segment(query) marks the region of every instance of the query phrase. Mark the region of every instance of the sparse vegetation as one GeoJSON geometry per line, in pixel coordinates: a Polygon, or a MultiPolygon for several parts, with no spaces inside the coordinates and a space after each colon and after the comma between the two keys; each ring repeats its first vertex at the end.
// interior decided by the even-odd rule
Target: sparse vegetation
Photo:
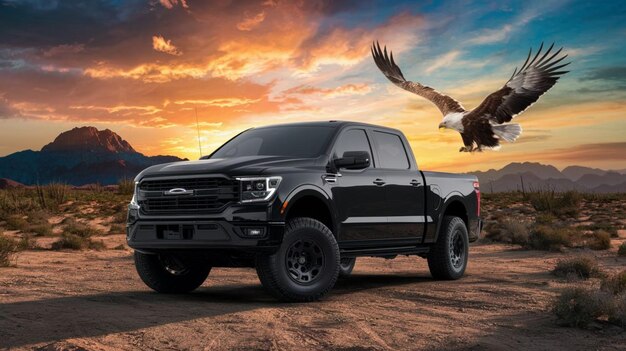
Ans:
{"type": "Polygon", "coordinates": [[[29,225],[28,221],[22,216],[20,215],[12,215],[5,218],[6,226],[7,229],[12,230],[16,230],[23,231],[27,229],[28,229],[29,225]]]}
{"type": "Polygon", "coordinates": [[[528,246],[530,248],[540,250],[555,251],[559,251],[566,247],[573,247],[580,241],[582,234],[579,230],[573,227],[563,226],[558,227],[542,224],[540,225],[535,225],[532,229],[529,237],[528,246]]]}
{"type": "Polygon", "coordinates": [[[602,289],[610,292],[616,295],[626,293],[626,270],[622,270],[621,272],[608,276],[604,278],[601,285],[602,289]]]}
{"type": "Polygon", "coordinates": [[[7,236],[0,232],[0,267],[6,267],[10,265],[12,260],[14,256],[19,250],[18,243],[13,239],[7,236]]]}
{"type": "Polygon", "coordinates": [[[568,288],[563,291],[561,295],[557,298],[553,307],[553,311],[559,319],[560,324],[567,326],[578,327],[586,327],[591,323],[601,317],[610,315],[610,296],[608,293],[586,288],[577,287],[573,288],[568,288]]]}
{"type": "Polygon", "coordinates": [[[75,234],[67,233],[63,233],[60,239],[52,244],[51,248],[54,250],[68,249],[71,250],[80,250],[89,249],[100,250],[105,248],[103,241],[95,241],[88,237],[83,237],[75,234]]]}
{"type": "Polygon", "coordinates": [[[526,197],[535,210],[539,212],[546,212],[557,216],[576,217],[579,212],[579,205],[582,199],[582,195],[578,192],[574,191],[570,191],[562,193],[558,193],[552,189],[539,190],[527,193],[526,192],[526,197]]]}
{"type": "Polygon", "coordinates": [[[594,223],[580,227],[586,230],[595,231],[602,231],[607,232],[610,236],[615,238],[618,237],[618,229],[612,223],[606,222],[594,222],[594,223]]]}
{"type": "Polygon", "coordinates": [[[59,183],[52,183],[45,186],[37,185],[35,189],[37,196],[37,200],[39,204],[42,209],[56,209],[67,200],[68,193],[70,188],[67,184],[59,183]]]}
{"type": "Polygon", "coordinates": [[[33,233],[37,236],[52,236],[53,234],[53,229],[51,225],[49,224],[41,224],[37,225],[29,226],[28,231],[33,233]]]}
{"type": "Polygon", "coordinates": [[[103,235],[102,231],[83,223],[81,223],[73,219],[69,218],[65,221],[64,232],[71,234],[76,235],[83,238],[88,238],[95,235],[103,235]]]}
{"type": "Polygon", "coordinates": [[[590,239],[586,241],[586,246],[593,250],[605,250],[610,249],[611,245],[611,241],[610,234],[603,230],[599,230],[594,232],[590,235],[590,239]]]}
{"type": "Polygon", "coordinates": [[[524,221],[505,219],[488,224],[485,229],[485,237],[490,240],[494,241],[514,244],[525,245],[528,243],[530,223],[524,221]]]}
{"type": "Polygon", "coordinates": [[[109,234],[118,234],[125,233],[126,231],[126,226],[122,224],[116,223],[112,223],[110,228],[109,230],[109,234]]]}
{"type": "Polygon", "coordinates": [[[626,241],[624,241],[619,247],[618,251],[618,255],[624,257],[626,257],[626,241]]]}
{"type": "Polygon", "coordinates": [[[131,195],[134,193],[135,183],[133,179],[127,178],[122,178],[118,183],[118,191],[117,189],[118,194],[125,195],[131,195]]]}
{"type": "Polygon", "coordinates": [[[556,265],[551,273],[556,276],[569,278],[586,279],[593,277],[599,277],[602,275],[596,259],[590,256],[579,256],[577,257],[562,259],[558,260],[556,265]]]}

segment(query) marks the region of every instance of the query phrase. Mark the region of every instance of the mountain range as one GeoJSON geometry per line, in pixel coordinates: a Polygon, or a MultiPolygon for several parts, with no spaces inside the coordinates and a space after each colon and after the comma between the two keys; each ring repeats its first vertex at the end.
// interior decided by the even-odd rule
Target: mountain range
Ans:
{"type": "Polygon", "coordinates": [[[626,170],[605,170],[580,166],[569,166],[561,170],[551,165],[529,162],[522,163],[511,163],[498,170],[492,169],[484,172],[478,171],[468,173],[477,176],[481,185],[481,191],[488,192],[502,192],[507,191],[549,189],[560,191],[577,190],[582,192],[607,193],[626,192],[626,170]]]}
{"type": "MultiPolygon", "coordinates": [[[[0,188],[56,182],[61,182],[77,186],[98,183],[102,185],[116,184],[122,178],[132,178],[144,168],[157,164],[184,160],[175,156],[147,156],[137,151],[125,140],[109,129],[99,130],[94,127],[78,127],[58,135],[54,141],[44,146],[40,151],[26,150],[14,153],[0,158],[0,188]]],[[[626,169],[614,171],[580,166],[570,166],[560,170],[553,166],[530,162],[511,163],[498,170],[478,171],[468,173],[478,176],[483,192],[496,192],[524,190],[551,189],[558,191],[575,190],[600,193],[626,192],[626,169]]]]}
{"type": "Polygon", "coordinates": [[[94,127],[78,127],[62,133],[56,137],[54,141],[44,146],[40,151],[26,150],[14,153],[0,158],[0,178],[7,178],[1,184],[12,184],[16,182],[28,185],[61,182],[73,185],[81,185],[98,183],[104,185],[116,184],[122,178],[132,178],[145,168],[156,164],[183,160],[175,156],[147,156],[137,151],[126,141],[109,129],[99,130],[94,127]]]}

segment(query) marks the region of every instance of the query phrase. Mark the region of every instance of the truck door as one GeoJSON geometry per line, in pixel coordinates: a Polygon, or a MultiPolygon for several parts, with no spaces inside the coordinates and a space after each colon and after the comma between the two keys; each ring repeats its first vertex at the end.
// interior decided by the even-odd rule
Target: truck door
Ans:
{"type": "Polygon", "coordinates": [[[338,138],[331,154],[333,158],[341,157],[347,151],[367,151],[370,155],[370,167],[362,170],[339,169],[341,176],[337,178],[331,189],[338,213],[338,220],[341,224],[341,229],[337,240],[344,243],[384,238],[387,218],[381,211],[385,206],[386,199],[384,186],[376,184],[377,170],[374,164],[370,142],[364,129],[358,128],[352,128],[343,131],[338,138]]]}
{"type": "Polygon", "coordinates": [[[377,154],[378,166],[384,173],[386,206],[385,208],[390,236],[397,239],[415,239],[421,242],[426,220],[424,198],[425,185],[419,172],[411,167],[411,163],[407,151],[408,146],[399,135],[383,131],[375,130],[372,133],[377,154]]]}

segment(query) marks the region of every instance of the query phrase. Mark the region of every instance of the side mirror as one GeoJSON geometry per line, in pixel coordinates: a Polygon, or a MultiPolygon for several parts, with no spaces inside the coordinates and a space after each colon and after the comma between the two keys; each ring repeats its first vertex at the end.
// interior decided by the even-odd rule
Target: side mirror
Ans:
{"type": "Polygon", "coordinates": [[[342,157],[334,160],[334,164],[337,169],[343,168],[353,170],[364,169],[370,167],[370,156],[369,152],[365,151],[346,151],[342,157]]]}

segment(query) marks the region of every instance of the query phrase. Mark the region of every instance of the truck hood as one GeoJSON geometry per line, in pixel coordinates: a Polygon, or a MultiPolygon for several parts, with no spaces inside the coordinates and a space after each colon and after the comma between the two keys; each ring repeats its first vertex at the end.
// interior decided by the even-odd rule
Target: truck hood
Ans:
{"type": "Polygon", "coordinates": [[[185,161],[161,164],[149,167],[138,174],[135,180],[138,181],[145,177],[198,174],[222,174],[230,177],[234,176],[253,175],[265,175],[267,169],[271,167],[274,173],[284,167],[289,167],[292,172],[294,168],[313,167],[317,164],[318,159],[302,158],[295,159],[290,157],[272,156],[247,156],[241,157],[219,159],[206,159],[190,161],[185,161]]]}

